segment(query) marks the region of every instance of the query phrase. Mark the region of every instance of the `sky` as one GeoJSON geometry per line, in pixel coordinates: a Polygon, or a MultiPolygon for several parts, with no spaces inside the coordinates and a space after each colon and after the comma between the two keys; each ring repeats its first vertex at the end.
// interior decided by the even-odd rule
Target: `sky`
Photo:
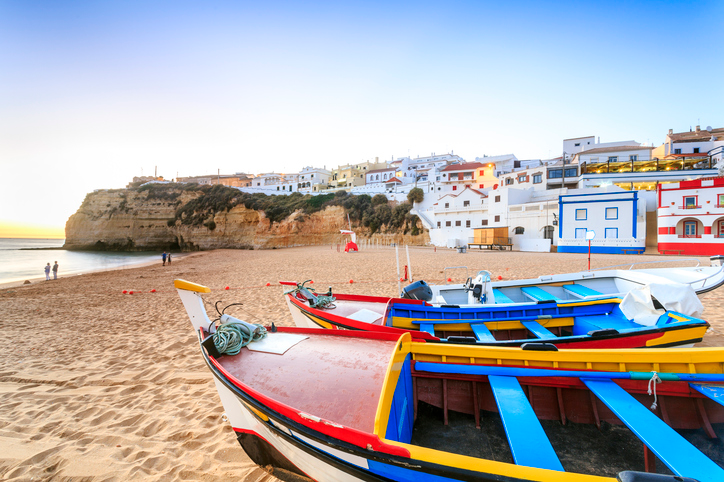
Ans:
{"type": "Polygon", "coordinates": [[[63,237],[65,223],[92,190],[124,187],[135,176],[157,174],[166,178],[217,173],[295,172],[306,166],[333,168],[341,164],[452,152],[466,159],[512,153],[521,160],[560,157],[563,139],[593,135],[603,142],[630,140],[660,146],[670,128],[680,133],[698,125],[724,128],[724,66],[719,59],[724,43],[714,21],[724,14],[723,1],[591,2],[499,1],[393,2],[125,1],[121,2],[1,0],[0,13],[0,237],[63,237]]]}

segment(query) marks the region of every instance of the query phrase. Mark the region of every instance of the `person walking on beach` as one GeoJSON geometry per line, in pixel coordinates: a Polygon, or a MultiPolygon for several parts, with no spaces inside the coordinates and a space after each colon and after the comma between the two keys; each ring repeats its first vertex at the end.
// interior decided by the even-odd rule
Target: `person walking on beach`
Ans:
{"type": "Polygon", "coordinates": [[[164,251],[162,254],[162,265],[165,266],[166,264],[167,257],[167,253],[164,251]]]}
{"type": "Polygon", "coordinates": [[[57,261],[55,261],[55,263],[52,268],[53,275],[53,279],[56,280],[57,280],[57,274],[59,266],[57,261]]]}
{"type": "Polygon", "coordinates": [[[170,266],[171,263],[171,253],[169,252],[167,256],[167,261],[170,266]]]}
{"type": "Polygon", "coordinates": [[[46,277],[46,280],[50,280],[50,276],[51,266],[49,262],[48,262],[44,269],[46,277]]]}

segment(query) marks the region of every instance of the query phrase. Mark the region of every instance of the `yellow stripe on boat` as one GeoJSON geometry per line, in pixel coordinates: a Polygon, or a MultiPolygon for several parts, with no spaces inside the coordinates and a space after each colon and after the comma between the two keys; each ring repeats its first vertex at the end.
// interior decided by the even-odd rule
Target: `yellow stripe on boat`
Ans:
{"type": "Polygon", "coordinates": [[[623,372],[629,371],[644,372],[654,371],[668,373],[724,373],[724,361],[721,348],[653,348],[644,350],[638,349],[572,349],[553,352],[520,350],[520,348],[509,348],[492,346],[478,347],[471,345],[456,345],[412,342],[411,349],[414,360],[423,361],[508,366],[534,366],[540,368],[550,368],[623,372]]]}
{"type": "MultiPolygon", "coordinates": [[[[707,326],[695,326],[690,328],[675,330],[671,330],[663,332],[660,337],[648,340],[646,342],[646,347],[653,347],[663,345],[680,344],[683,342],[694,339],[699,339],[703,338],[707,330],[707,326]]],[[[686,321],[685,319],[678,321],[686,321]]]]}
{"type": "Polygon", "coordinates": [[[405,333],[400,336],[395,346],[393,354],[389,362],[383,383],[374,423],[374,432],[380,439],[384,438],[389,419],[389,414],[392,407],[392,402],[400,373],[406,357],[410,352],[411,337],[410,333],[405,333]]]}
{"type": "MultiPolygon", "coordinates": [[[[545,482],[593,482],[616,481],[614,478],[551,470],[536,468],[456,454],[394,441],[383,439],[385,443],[409,450],[411,458],[409,463],[414,463],[414,459],[471,471],[499,475],[503,474],[510,477],[528,481],[545,482]]],[[[422,473],[420,478],[425,479],[422,473]]]]}
{"type": "MultiPolygon", "coordinates": [[[[482,320],[461,320],[461,323],[438,323],[445,320],[435,320],[427,319],[423,322],[435,325],[436,329],[444,331],[472,331],[469,323],[484,323],[488,329],[492,331],[511,330],[527,330],[519,320],[510,320],[494,322],[486,322],[482,320]]],[[[574,324],[574,317],[565,317],[563,318],[541,318],[534,320],[542,326],[548,328],[570,326],[574,324]]],[[[406,329],[419,330],[420,318],[411,318],[393,317],[393,327],[397,328],[406,329]]]]}
{"type": "Polygon", "coordinates": [[[326,321],[321,318],[300,310],[301,314],[309,319],[314,323],[323,328],[330,329],[337,329],[337,326],[330,323],[326,321]]]}
{"type": "Polygon", "coordinates": [[[203,293],[208,293],[211,291],[208,287],[177,278],[174,282],[174,287],[178,289],[182,289],[188,291],[203,293]]]}
{"type": "Polygon", "coordinates": [[[247,408],[255,414],[262,420],[267,423],[269,420],[268,416],[259,411],[246,402],[242,400],[240,400],[247,408]]]}

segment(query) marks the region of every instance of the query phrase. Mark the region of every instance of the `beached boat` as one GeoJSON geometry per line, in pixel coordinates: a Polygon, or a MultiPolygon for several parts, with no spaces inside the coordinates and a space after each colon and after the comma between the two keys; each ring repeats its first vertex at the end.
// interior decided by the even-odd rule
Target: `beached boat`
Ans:
{"type": "MultiPolygon", "coordinates": [[[[286,303],[297,327],[389,332],[411,331],[414,337],[439,342],[510,346],[519,346],[524,343],[553,344],[561,348],[624,348],[690,346],[701,341],[709,325],[706,321],[674,311],[661,310],[628,316],[621,310],[621,298],[605,298],[569,300],[546,299],[544,290],[538,287],[522,288],[541,297],[537,301],[498,304],[458,305],[434,305],[423,300],[339,294],[318,295],[309,288],[292,282],[281,282],[293,288],[285,292],[286,303]]],[[[691,294],[696,304],[701,305],[695,295],[691,294]]]]}
{"type": "Polygon", "coordinates": [[[479,271],[475,277],[467,277],[467,267],[445,268],[444,274],[459,274],[461,270],[465,270],[466,283],[429,284],[432,293],[430,299],[426,300],[435,305],[453,304],[458,305],[505,304],[544,300],[569,300],[592,299],[611,296],[622,297],[631,290],[648,285],[661,285],[682,284],[688,286],[698,295],[711,291],[724,285],[724,267],[722,263],[724,256],[711,256],[711,266],[701,266],[699,260],[693,259],[696,265],[683,267],[679,266],[652,268],[646,266],[666,264],[680,264],[688,260],[674,260],[636,263],[607,267],[589,271],[542,276],[537,278],[517,280],[494,280],[488,271],[479,271]]]}
{"type": "Polygon", "coordinates": [[[516,348],[449,345],[413,341],[409,334],[280,328],[234,355],[218,355],[209,335],[211,324],[200,296],[207,288],[177,279],[175,285],[198,335],[201,355],[212,373],[223,407],[241,445],[252,460],[282,480],[351,481],[534,481],[543,482],[650,481],[688,481],[711,482],[724,480],[722,444],[709,439],[724,436],[724,348],[685,349],[532,351],[516,348]]]}

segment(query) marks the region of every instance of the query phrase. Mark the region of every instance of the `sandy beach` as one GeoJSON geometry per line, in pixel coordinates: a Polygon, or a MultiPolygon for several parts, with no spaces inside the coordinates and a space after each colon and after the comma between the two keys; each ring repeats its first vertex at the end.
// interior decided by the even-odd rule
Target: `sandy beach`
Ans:
{"type": "MultiPolygon", "coordinates": [[[[398,291],[394,248],[373,249],[351,254],[337,252],[336,245],[261,251],[221,250],[175,258],[170,266],[155,265],[75,276],[53,281],[0,289],[3,353],[0,363],[0,480],[121,481],[125,480],[198,481],[231,480],[270,481],[275,479],[251,463],[235,439],[232,428],[222,420],[223,411],[211,377],[198,354],[196,338],[172,283],[177,277],[208,286],[213,290],[205,298],[211,311],[214,301],[244,303],[229,310],[230,314],[253,323],[292,325],[278,281],[314,279],[316,289],[394,297],[398,291]]],[[[587,269],[587,255],[476,251],[460,254],[451,250],[413,247],[409,249],[413,278],[442,283],[444,267],[468,265],[471,274],[482,268],[508,280],[587,269]]],[[[713,325],[702,346],[724,346],[724,297],[721,290],[703,295],[704,317],[713,325]]],[[[656,256],[593,255],[592,267],[673,258],[656,256]]],[[[458,283],[464,280],[465,269],[450,272],[458,283]]],[[[407,264],[404,247],[400,249],[400,266],[407,264]]]]}

